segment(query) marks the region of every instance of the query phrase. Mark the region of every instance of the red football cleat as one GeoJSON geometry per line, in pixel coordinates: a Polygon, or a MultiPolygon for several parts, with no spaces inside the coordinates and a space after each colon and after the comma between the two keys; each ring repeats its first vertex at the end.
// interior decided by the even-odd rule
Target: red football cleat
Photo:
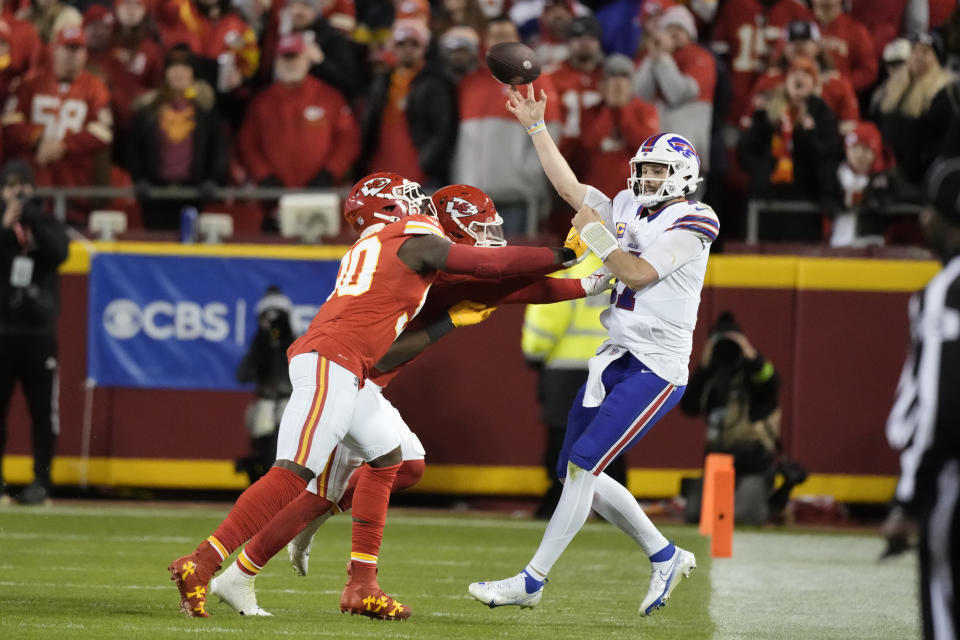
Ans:
{"type": "Polygon", "coordinates": [[[359,563],[351,563],[348,567],[348,581],[341,595],[340,606],[342,612],[349,612],[353,615],[361,615],[376,619],[387,620],[407,620],[411,615],[411,608],[398,602],[380,589],[376,579],[376,566],[369,567],[359,563]]]}
{"type": "Polygon", "coordinates": [[[195,553],[176,560],[168,566],[171,576],[171,580],[175,581],[181,597],[180,608],[182,613],[191,617],[210,617],[205,608],[207,588],[209,582],[220,567],[208,567],[202,564],[195,553]]]}

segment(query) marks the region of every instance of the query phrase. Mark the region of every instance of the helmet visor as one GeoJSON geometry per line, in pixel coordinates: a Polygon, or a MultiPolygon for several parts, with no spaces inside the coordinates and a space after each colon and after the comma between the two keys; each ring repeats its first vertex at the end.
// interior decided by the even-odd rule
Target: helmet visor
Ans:
{"type": "Polygon", "coordinates": [[[503,219],[497,213],[495,220],[491,222],[484,222],[474,221],[470,222],[468,229],[470,234],[475,238],[475,246],[480,247],[501,247],[506,245],[507,243],[504,237],[502,227],[503,219]]]}

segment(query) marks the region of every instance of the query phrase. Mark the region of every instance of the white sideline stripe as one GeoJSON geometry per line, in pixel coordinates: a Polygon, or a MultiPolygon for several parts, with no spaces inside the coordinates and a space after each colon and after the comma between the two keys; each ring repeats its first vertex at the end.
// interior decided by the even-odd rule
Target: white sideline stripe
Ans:
{"type": "Polygon", "coordinates": [[[735,532],[732,559],[713,559],[710,575],[712,590],[709,611],[716,628],[713,636],[719,640],[774,638],[843,638],[850,629],[860,629],[862,638],[911,638],[920,636],[915,553],[881,563],[877,560],[884,546],[880,536],[814,534],[742,531],[735,532]]]}

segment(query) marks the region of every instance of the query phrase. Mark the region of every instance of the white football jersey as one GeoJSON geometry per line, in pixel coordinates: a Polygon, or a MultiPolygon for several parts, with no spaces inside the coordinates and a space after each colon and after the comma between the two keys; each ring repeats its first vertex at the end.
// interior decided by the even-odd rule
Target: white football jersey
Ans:
{"type": "Polygon", "coordinates": [[[710,247],[719,230],[719,219],[710,207],[695,201],[684,201],[671,204],[650,215],[641,216],[643,209],[634,201],[632,191],[622,190],[612,201],[593,187],[588,188],[583,202],[598,211],[608,229],[617,237],[620,249],[638,256],[666,233],[694,233],[701,240],[702,249],[683,263],[670,265],[666,268],[656,264],[662,278],[636,293],[619,281],[612,293],[610,306],[601,315],[601,320],[610,335],[605,345],[617,345],[627,349],[660,377],[678,386],[686,385],[692,341],[710,247]]]}

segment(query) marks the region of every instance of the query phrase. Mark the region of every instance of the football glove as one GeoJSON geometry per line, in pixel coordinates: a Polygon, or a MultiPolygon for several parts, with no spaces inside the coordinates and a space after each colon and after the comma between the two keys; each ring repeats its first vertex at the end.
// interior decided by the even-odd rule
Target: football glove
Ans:
{"type": "Polygon", "coordinates": [[[586,296],[593,296],[604,292],[613,289],[614,285],[614,276],[604,267],[602,267],[590,275],[580,279],[580,282],[584,290],[586,296]]]}
{"type": "Polygon", "coordinates": [[[496,306],[490,306],[468,300],[463,300],[447,310],[454,327],[461,327],[475,325],[487,319],[497,308],[496,306]]]}
{"type": "Polygon", "coordinates": [[[585,260],[589,252],[589,248],[581,239],[575,227],[571,227],[564,242],[563,246],[572,250],[575,254],[576,258],[562,263],[563,268],[568,268],[578,264],[585,260]]]}

